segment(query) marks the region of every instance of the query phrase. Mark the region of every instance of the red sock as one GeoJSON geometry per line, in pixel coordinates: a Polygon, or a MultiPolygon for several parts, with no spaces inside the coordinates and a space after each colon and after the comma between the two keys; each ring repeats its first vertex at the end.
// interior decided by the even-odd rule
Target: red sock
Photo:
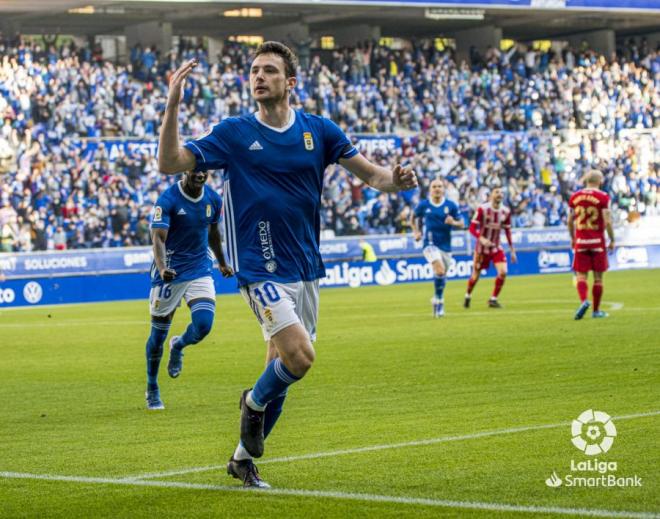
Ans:
{"type": "Polygon", "coordinates": [[[492,298],[495,299],[497,298],[504,284],[505,280],[505,276],[497,276],[495,280],[494,289],[493,288],[492,298]]]}
{"type": "Polygon", "coordinates": [[[603,291],[603,286],[601,282],[594,282],[592,289],[593,303],[593,310],[598,312],[600,304],[603,291]]]}
{"type": "Polygon", "coordinates": [[[586,280],[578,280],[577,283],[577,289],[580,300],[582,302],[586,301],[588,292],[588,285],[586,280]]]}
{"type": "Polygon", "coordinates": [[[467,294],[471,294],[472,291],[477,282],[477,280],[471,277],[468,279],[467,290],[467,294]]]}

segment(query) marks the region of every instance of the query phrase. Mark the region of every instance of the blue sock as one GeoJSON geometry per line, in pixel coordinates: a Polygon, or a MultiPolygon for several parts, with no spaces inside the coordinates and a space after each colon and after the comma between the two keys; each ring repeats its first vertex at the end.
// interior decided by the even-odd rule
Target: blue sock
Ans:
{"type": "Polygon", "coordinates": [[[152,320],[151,325],[151,333],[146,344],[147,381],[147,388],[151,390],[159,389],[157,380],[159,367],[163,352],[163,345],[168,334],[170,326],[170,323],[159,322],[152,320]]]}
{"type": "Polygon", "coordinates": [[[265,406],[286,390],[292,384],[299,380],[299,377],[294,376],[284,365],[280,358],[277,358],[270,362],[254,386],[252,393],[252,399],[255,404],[259,406],[265,406]]]}
{"type": "Polygon", "coordinates": [[[271,432],[282,412],[283,405],[287,395],[287,389],[270,402],[269,402],[266,408],[264,418],[264,438],[268,437],[269,433],[271,432]]]}
{"type": "Polygon", "coordinates": [[[189,325],[184,333],[176,342],[173,346],[173,349],[180,351],[188,345],[200,342],[211,330],[213,323],[215,311],[215,303],[209,300],[202,300],[191,305],[191,317],[192,321],[189,325]]]}
{"type": "Polygon", "coordinates": [[[446,282],[446,278],[443,274],[443,276],[435,276],[434,280],[435,290],[435,297],[440,300],[442,300],[445,286],[446,282]]]}

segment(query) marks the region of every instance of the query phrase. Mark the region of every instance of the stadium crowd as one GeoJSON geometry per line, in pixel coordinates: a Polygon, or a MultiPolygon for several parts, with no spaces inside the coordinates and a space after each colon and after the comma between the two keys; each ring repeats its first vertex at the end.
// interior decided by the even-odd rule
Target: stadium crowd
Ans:
{"type": "MultiPolygon", "coordinates": [[[[448,180],[448,196],[456,200],[466,221],[492,184],[504,184],[516,227],[563,225],[567,215],[566,201],[585,169],[594,166],[604,171],[620,220],[660,212],[658,197],[660,135],[660,53],[642,43],[629,42],[621,52],[609,59],[586,48],[555,53],[516,46],[505,52],[490,47],[483,56],[473,50],[469,63],[457,63],[451,51],[438,51],[430,42],[400,51],[369,43],[358,47],[302,55],[298,84],[293,95],[294,105],[332,118],[349,134],[374,133],[403,135],[400,148],[368,148],[371,159],[389,161],[393,152],[414,165],[422,182],[420,191],[397,195],[379,194],[334,165],[327,171],[322,217],[323,228],[338,235],[408,231],[411,209],[426,192],[431,179],[439,175],[448,180]]],[[[139,245],[149,244],[148,215],[153,201],[172,179],[159,174],[153,147],[138,144],[156,138],[166,97],[168,76],[182,60],[197,57],[200,62],[186,88],[180,118],[181,133],[195,137],[225,117],[253,112],[247,77],[250,47],[226,41],[218,61],[213,64],[202,47],[184,42],[165,56],[149,47],[132,48],[126,66],[104,60],[100,47],[28,43],[19,37],[0,37],[0,209],[0,251],[139,245]],[[134,147],[124,137],[138,140],[134,147]],[[96,138],[116,139],[98,143],[96,138]]],[[[209,182],[218,190],[222,183],[217,173],[209,182]]]]}

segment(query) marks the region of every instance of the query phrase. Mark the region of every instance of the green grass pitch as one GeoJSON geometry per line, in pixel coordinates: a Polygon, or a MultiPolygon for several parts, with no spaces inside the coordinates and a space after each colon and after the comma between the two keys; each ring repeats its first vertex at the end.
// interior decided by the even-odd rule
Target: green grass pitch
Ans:
{"type": "MultiPolygon", "coordinates": [[[[569,275],[509,278],[502,294],[503,311],[485,307],[494,280],[481,279],[468,312],[461,307],[465,282],[450,282],[446,292],[447,316],[439,321],[431,319],[431,283],[322,291],[317,361],[307,377],[292,388],[280,422],[267,442],[259,470],[274,492],[242,491],[223,469],[237,442],[240,391],[254,382],[262,370],[265,350],[257,322],[240,296],[219,296],[215,327],[205,342],[187,349],[182,376],[173,381],[166,376],[167,352],[159,376],[165,411],[144,410],[144,344],[149,331],[147,301],[0,311],[0,517],[256,517],[260,518],[373,517],[548,517],[562,514],[639,517],[655,517],[660,511],[660,389],[659,384],[660,270],[609,273],[606,277],[604,309],[610,312],[610,319],[573,321],[577,298],[569,275]],[[544,481],[555,471],[562,478],[571,472],[569,463],[588,459],[572,444],[570,422],[588,408],[612,414],[618,433],[611,449],[597,459],[617,462],[616,476],[641,476],[641,488],[549,488],[544,481]]],[[[171,331],[180,332],[190,319],[187,308],[179,311],[171,331]]]]}

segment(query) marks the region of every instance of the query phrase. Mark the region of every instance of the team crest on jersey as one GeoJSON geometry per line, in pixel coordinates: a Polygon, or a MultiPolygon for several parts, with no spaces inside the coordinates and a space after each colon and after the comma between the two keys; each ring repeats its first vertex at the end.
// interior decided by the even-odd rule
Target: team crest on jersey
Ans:
{"type": "Polygon", "coordinates": [[[212,213],[212,209],[210,204],[207,204],[206,207],[206,217],[209,218],[211,217],[212,213]]]}
{"type": "Polygon", "coordinates": [[[314,143],[313,139],[312,134],[311,132],[304,132],[303,135],[305,148],[308,152],[314,150],[314,143]]]}
{"type": "Polygon", "coordinates": [[[449,211],[448,207],[445,207],[444,209],[444,213],[447,214],[448,214],[449,211]]]}
{"type": "Polygon", "coordinates": [[[154,213],[153,220],[154,222],[158,222],[162,221],[162,209],[160,206],[156,206],[154,209],[154,213]]]}

